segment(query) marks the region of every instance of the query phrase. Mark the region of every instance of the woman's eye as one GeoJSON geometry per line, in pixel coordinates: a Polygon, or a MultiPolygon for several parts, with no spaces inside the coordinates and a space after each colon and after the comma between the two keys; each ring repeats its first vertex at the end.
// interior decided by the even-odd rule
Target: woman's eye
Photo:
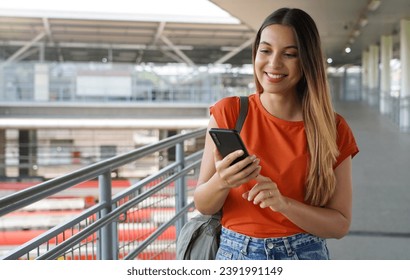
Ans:
{"type": "Polygon", "coordinates": [[[287,57],[292,58],[297,57],[297,54],[289,53],[287,53],[283,54],[287,57]]]}

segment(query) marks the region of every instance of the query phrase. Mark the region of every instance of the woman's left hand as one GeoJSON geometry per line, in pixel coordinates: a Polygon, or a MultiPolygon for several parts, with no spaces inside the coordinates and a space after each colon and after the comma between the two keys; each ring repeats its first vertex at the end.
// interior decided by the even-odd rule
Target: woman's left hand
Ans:
{"type": "Polygon", "coordinates": [[[282,196],[278,188],[277,184],[267,177],[263,176],[259,174],[256,178],[257,182],[258,182],[251,190],[247,192],[242,195],[243,198],[249,201],[253,201],[254,205],[258,205],[262,208],[270,207],[270,209],[276,212],[281,212],[288,207],[288,202],[286,197],[282,196]]]}

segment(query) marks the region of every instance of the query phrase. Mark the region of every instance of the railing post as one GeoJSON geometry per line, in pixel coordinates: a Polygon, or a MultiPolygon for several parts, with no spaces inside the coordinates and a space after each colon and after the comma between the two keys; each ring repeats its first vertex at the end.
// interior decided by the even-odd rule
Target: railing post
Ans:
{"type": "MultiPolygon", "coordinates": [[[[117,257],[114,253],[114,249],[113,226],[116,223],[110,223],[101,228],[99,232],[99,248],[98,255],[100,259],[105,260],[110,260],[117,259],[117,257]]],[[[112,199],[111,176],[111,170],[99,175],[99,204],[106,204],[106,206],[101,212],[101,218],[102,218],[112,211],[112,205],[111,201],[112,199]]]]}
{"type": "MultiPolygon", "coordinates": [[[[183,207],[187,204],[186,199],[186,191],[185,176],[182,176],[182,177],[176,180],[176,213],[179,213],[183,207]]],[[[179,142],[176,146],[176,150],[175,150],[177,163],[179,163],[178,172],[179,172],[185,167],[184,146],[184,142],[179,142]]],[[[186,222],[187,218],[187,216],[185,213],[176,223],[176,236],[178,237],[180,231],[183,226],[186,222]]]]}

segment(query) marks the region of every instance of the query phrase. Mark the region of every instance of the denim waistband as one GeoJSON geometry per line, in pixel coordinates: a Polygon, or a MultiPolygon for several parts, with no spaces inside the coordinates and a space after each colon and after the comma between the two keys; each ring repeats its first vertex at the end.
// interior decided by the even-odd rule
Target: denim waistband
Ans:
{"type": "Polygon", "coordinates": [[[325,239],[306,233],[299,233],[294,235],[282,237],[260,238],[252,237],[235,232],[222,226],[221,245],[222,249],[225,249],[224,254],[232,255],[237,254],[253,259],[259,258],[276,259],[328,259],[328,253],[325,239]],[[231,253],[236,251],[238,253],[231,253]]]}
{"type": "Polygon", "coordinates": [[[301,239],[302,238],[311,237],[315,239],[320,239],[320,238],[307,233],[300,233],[288,236],[280,237],[259,238],[255,237],[248,236],[228,229],[224,227],[222,227],[222,232],[226,234],[236,238],[239,241],[244,241],[248,239],[253,242],[258,243],[263,243],[267,242],[278,243],[283,242],[284,239],[288,240],[288,242],[293,242],[301,239]]]}

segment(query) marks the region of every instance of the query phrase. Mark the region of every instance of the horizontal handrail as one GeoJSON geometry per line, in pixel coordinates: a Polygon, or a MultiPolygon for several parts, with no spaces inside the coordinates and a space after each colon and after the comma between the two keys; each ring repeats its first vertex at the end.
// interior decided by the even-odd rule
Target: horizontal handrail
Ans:
{"type": "MultiPolygon", "coordinates": [[[[165,167],[160,171],[145,178],[136,183],[135,186],[124,190],[116,195],[112,198],[112,202],[114,203],[129,195],[137,190],[141,188],[158,178],[177,167],[180,164],[176,163],[174,163],[165,167]]],[[[199,151],[188,156],[187,157],[185,161],[190,162],[195,160],[202,155],[202,150],[199,151]]]]}
{"type": "Polygon", "coordinates": [[[147,146],[142,147],[130,152],[105,160],[96,163],[78,170],[26,189],[20,191],[1,198],[0,199],[0,216],[4,215],[21,208],[71,187],[79,183],[90,180],[107,171],[115,169],[121,166],[141,158],[154,152],[172,147],[178,143],[185,140],[203,135],[206,129],[198,129],[198,130],[188,133],[180,135],[176,135],[147,146]]]}

